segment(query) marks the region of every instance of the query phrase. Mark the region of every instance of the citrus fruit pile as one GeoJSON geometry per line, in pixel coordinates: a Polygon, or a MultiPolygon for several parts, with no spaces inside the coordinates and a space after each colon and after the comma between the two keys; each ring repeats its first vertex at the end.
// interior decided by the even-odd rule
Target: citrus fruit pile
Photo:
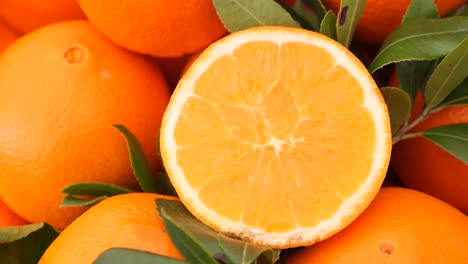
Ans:
{"type": "Polygon", "coordinates": [[[228,0],[140,0],[104,1],[76,0],[59,1],[1,0],[0,9],[0,263],[64,263],[368,263],[467,263],[468,239],[468,6],[464,0],[437,1],[429,0],[374,1],[228,0]]]}

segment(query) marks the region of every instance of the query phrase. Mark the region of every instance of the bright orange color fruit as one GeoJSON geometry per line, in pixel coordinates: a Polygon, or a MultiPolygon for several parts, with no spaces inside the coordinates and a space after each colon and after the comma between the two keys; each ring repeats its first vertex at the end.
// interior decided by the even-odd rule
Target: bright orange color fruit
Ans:
{"type": "MultiPolygon", "coordinates": [[[[367,0],[362,16],[358,23],[355,34],[355,39],[361,42],[370,43],[382,43],[388,35],[400,25],[407,8],[412,0],[367,0]]],[[[452,11],[466,2],[466,0],[434,0],[441,16],[445,16],[452,11]]],[[[333,10],[337,14],[340,7],[341,0],[322,0],[323,4],[329,9],[333,10]]]]}
{"type": "Polygon", "coordinates": [[[178,57],[192,53],[208,45],[222,36],[226,31],[219,19],[214,8],[211,0],[192,0],[178,1],[156,0],[123,0],[119,1],[109,0],[77,0],[88,18],[97,28],[118,45],[133,51],[158,57],[178,57]]]}
{"type": "Polygon", "coordinates": [[[18,36],[19,35],[2,21],[0,19],[0,55],[18,36]]]}
{"type": "Polygon", "coordinates": [[[322,35],[307,30],[277,27],[259,27],[232,34],[213,44],[200,55],[185,73],[174,92],[163,118],[160,138],[162,158],[170,178],[183,203],[195,216],[216,230],[262,245],[279,248],[285,248],[314,243],[331,235],[344,227],[357,217],[368,205],[378,191],[386,172],[391,152],[391,139],[388,113],[380,92],[365,67],[345,47],[322,35]]]}
{"type": "MultiPolygon", "coordinates": [[[[399,141],[394,147],[391,160],[391,166],[406,186],[425,192],[438,198],[452,205],[468,215],[468,165],[453,156],[429,140],[422,137],[418,137],[399,141]]],[[[433,114],[427,119],[410,131],[409,133],[422,131],[439,126],[460,123],[468,123],[468,105],[448,107],[433,114]]],[[[424,100],[421,93],[417,93],[412,112],[412,119],[416,118],[422,112],[424,105],[424,100]]],[[[398,87],[396,75],[393,75],[390,81],[391,86],[398,87]]]]}
{"type": "Polygon", "coordinates": [[[0,0],[0,18],[2,18],[12,27],[20,33],[26,33],[46,25],[59,21],[75,19],[81,19],[85,18],[83,13],[75,0],[40,0],[42,1],[34,0],[0,0]]]}
{"type": "Polygon", "coordinates": [[[130,164],[126,143],[123,137],[112,125],[120,123],[133,132],[141,143],[154,170],[159,167],[156,144],[162,116],[169,99],[169,92],[160,70],[142,57],[116,46],[101,34],[86,20],[53,24],[28,34],[14,42],[0,58],[0,192],[6,204],[20,216],[31,222],[47,222],[58,229],[63,229],[82,212],[81,208],[58,208],[64,196],[61,192],[64,187],[74,183],[89,181],[107,182],[131,188],[137,186],[130,164]]]}
{"type": "Polygon", "coordinates": [[[371,263],[394,264],[437,263],[457,264],[466,262],[466,250],[468,246],[468,218],[455,208],[446,203],[426,194],[410,189],[393,187],[382,189],[367,209],[352,223],[342,231],[328,239],[316,244],[294,252],[284,259],[284,263],[291,264],[317,263],[326,264],[352,264],[371,263]]]}
{"type": "Polygon", "coordinates": [[[0,227],[3,226],[19,226],[23,225],[28,224],[27,222],[18,216],[1,200],[0,201],[0,227]]]}
{"type": "Polygon", "coordinates": [[[78,218],[62,232],[43,254],[39,264],[52,264],[59,263],[74,264],[93,263],[106,249],[117,247],[141,250],[179,259],[183,258],[171,241],[164,224],[157,214],[155,202],[156,199],[177,199],[172,197],[149,193],[132,193],[110,197],[94,206],[78,218]]]}

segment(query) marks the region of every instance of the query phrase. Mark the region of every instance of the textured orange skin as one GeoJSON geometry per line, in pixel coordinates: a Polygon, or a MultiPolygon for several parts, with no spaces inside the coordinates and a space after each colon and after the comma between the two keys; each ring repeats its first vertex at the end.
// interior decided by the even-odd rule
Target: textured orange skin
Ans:
{"type": "MultiPolygon", "coordinates": [[[[428,193],[452,205],[468,215],[468,166],[448,153],[438,146],[430,141],[422,137],[407,139],[399,142],[394,146],[391,159],[391,166],[395,171],[406,186],[428,193]]],[[[430,128],[457,123],[468,123],[468,106],[458,106],[447,108],[439,112],[433,114],[427,119],[409,132],[417,132],[426,130],[430,128]]],[[[411,120],[417,117],[422,111],[424,102],[421,93],[418,93],[413,107],[411,120]]],[[[396,75],[392,75],[389,85],[398,87],[398,83],[396,75]]]]}
{"type": "Polygon", "coordinates": [[[443,263],[452,264],[466,263],[466,249],[468,245],[468,218],[455,208],[429,195],[409,189],[393,187],[382,189],[367,209],[350,225],[342,231],[328,239],[293,253],[285,258],[284,263],[291,264],[316,263],[350,264],[371,263],[394,264],[406,264],[443,263]]]}
{"type": "Polygon", "coordinates": [[[31,222],[47,222],[58,229],[63,229],[84,210],[80,208],[58,208],[64,196],[60,191],[70,184],[88,181],[108,182],[131,188],[137,186],[130,164],[126,143],[123,137],[112,125],[123,124],[138,138],[153,169],[157,170],[160,165],[155,149],[162,116],[169,99],[169,91],[161,73],[157,67],[144,58],[114,45],[103,36],[87,21],[73,21],[50,25],[20,38],[4,52],[0,61],[0,193],[6,204],[20,216],[31,222]],[[74,54],[67,53],[72,46],[78,49],[74,54]],[[73,64],[65,58],[66,53],[71,60],[73,64]]]}
{"type": "Polygon", "coordinates": [[[7,207],[1,199],[0,202],[0,227],[3,226],[19,226],[29,224],[24,220],[22,219],[14,213],[11,209],[7,207]]]}
{"type": "Polygon", "coordinates": [[[91,263],[104,251],[113,247],[121,247],[146,251],[179,259],[184,259],[172,243],[163,223],[156,212],[155,199],[177,199],[172,197],[148,193],[132,193],[109,198],[91,208],[65,229],[49,247],[44,254],[39,262],[41,264],[57,263],[66,264],[75,264],[91,263]]]}
{"type": "Polygon", "coordinates": [[[217,16],[211,0],[193,0],[177,1],[155,0],[124,0],[120,1],[108,0],[79,0],[78,2],[88,18],[93,24],[116,44],[133,51],[158,57],[179,57],[196,51],[208,45],[222,36],[226,31],[224,27],[217,16]]]}
{"type": "MultiPolygon", "coordinates": [[[[367,0],[362,16],[357,26],[354,38],[360,42],[369,43],[382,43],[389,34],[400,25],[402,19],[411,0],[367,0]]],[[[452,11],[466,2],[466,0],[434,0],[441,16],[445,16],[452,11]]],[[[322,0],[323,4],[337,14],[340,7],[341,0],[322,0]]]]}
{"type": "Polygon", "coordinates": [[[19,35],[10,28],[2,21],[0,21],[0,53],[2,53],[18,36],[19,35]]]}
{"type": "Polygon", "coordinates": [[[34,0],[0,0],[0,17],[4,19],[8,24],[20,33],[26,33],[45,25],[60,21],[74,19],[83,19],[85,17],[75,0],[40,0],[42,1],[34,0]]]}

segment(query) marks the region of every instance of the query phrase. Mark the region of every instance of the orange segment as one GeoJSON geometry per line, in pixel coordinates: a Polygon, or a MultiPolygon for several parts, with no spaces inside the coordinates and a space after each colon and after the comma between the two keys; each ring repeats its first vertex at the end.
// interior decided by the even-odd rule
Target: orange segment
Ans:
{"type": "Polygon", "coordinates": [[[332,235],[345,227],[365,209],[376,194],[385,175],[391,150],[391,137],[387,110],[379,91],[366,69],[350,52],[334,41],[319,34],[303,30],[275,27],[262,27],[235,33],[217,42],[203,52],[188,70],[175,90],[165,114],[161,131],[161,153],[169,176],[182,201],[191,212],[202,221],[216,230],[262,245],[279,248],[308,245],[332,235]]]}

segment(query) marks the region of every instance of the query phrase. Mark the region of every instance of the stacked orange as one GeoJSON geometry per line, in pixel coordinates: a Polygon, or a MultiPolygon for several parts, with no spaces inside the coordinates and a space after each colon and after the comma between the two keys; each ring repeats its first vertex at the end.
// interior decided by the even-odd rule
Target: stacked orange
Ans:
{"type": "Polygon", "coordinates": [[[74,19],[83,19],[84,15],[77,3],[76,0],[43,0],[39,1],[33,0],[2,0],[0,3],[0,18],[4,20],[9,25],[14,29],[22,34],[30,32],[36,29],[49,24],[60,21],[74,19]]]}
{"type": "MultiPolygon", "coordinates": [[[[307,30],[265,26],[227,35],[211,0],[166,1],[160,0],[93,1],[89,0],[43,1],[39,4],[31,0],[1,0],[0,6],[0,53],[0,61],[0,225],[20,225],[30,222],[47,222],[62,232],[45,253],[40,263],[92,263],[106,248],[121,247],[142,250],[178,259],[184,259],[173,244],[155,210],[154,199],[176,199],[155,194],[134,193],[112,197],[91,208],[59,208],[63,188],[74,183],[94,181],[109,183],[139,190],[130,162],[126,141],[111,125],[123,124],[136,136],[153,173],[162,169],[156,150],[158,140],[164,167],[182,202],[195,217],[218,232],[263,246],[281,249],[304,247],[284,254],[285,263],[362,263],[370,259],[384,263],[463,262],[468,241],[468,219],[452,205],[468,213],[466,166],[423,138],[402,141],[392,150],[390,124],[387,107],[377,86],[364,65],[349,50],[327,37],[307,30]],[[407,186],[422,190],[451,204],[447,204],[423,193],[401,188],[381,188],[392,154],[392,167],[407,186]],[[448,167],[454,173],[450,181],[444,178],[448,167]]],[[[368,0],[356,32],[356,41],[380,44],[390,32],[398,26],[410,1],[386,1],[368,0]]],[[[453,107],[437,113],[412,131],[419,131],[439,125],[467,122],[467,107],[453,107]]],[[[434,1],[443,17],[465,0],[434,1]]],[[[324,4],[336,12],[341,1],[323,0],[324,4]]],[[[422,98],[418,97],[414,112],[419,111],[422,98]]],[[[292,6],[296,1],[283,0],[292,6]]]]}
{"type": "MultiPolygon", "coordinates": [[[[468,166],[462,161],[456,158],[432,142],[422,137],[416,137],[398,142],[393,149],[391,166],[406,186],[428,193],[452,205],[468,215],[468,166]]],[[[468,105],[448,107],[438,112],[432,114],[424,121],[412,129],[409,133],[417,132],[421,132],[435,127],[459,123],[468,123],[468,105]]],[[[410,120],[413,120],[422,113],[424,105],[424,100],[421,92],[418,92],[414,103],[410,120]]],[[[395,73],[391,78],[389,86],[399,87],[395,73]]]]}
{"type": "Polygon", "coordinates": [[[106,182],[133,188],[137,186],[130,163],[125,139],[111,125],[122,124],[132,131],[141,143],[153,172],[160,168],[155,146],[162,116],[169,98],[169,90],[158,68],[145,58],[116,46],[97,31],[88,21],[72,21],[49,25],[24,36],[13,43],[0,57],[0,193],[7,206],[29,222],[47,222],[58,229],[63,229],[82,212],[85,208],[58,208],[63,198],[62,189],[71,184],[86,181],[106,182]]]}

